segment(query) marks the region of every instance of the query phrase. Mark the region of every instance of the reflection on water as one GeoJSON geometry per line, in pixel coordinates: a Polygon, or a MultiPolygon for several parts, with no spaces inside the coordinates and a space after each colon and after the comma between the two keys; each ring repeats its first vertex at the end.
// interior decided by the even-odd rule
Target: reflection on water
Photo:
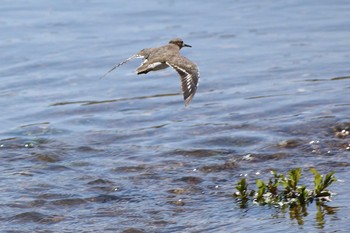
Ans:
{"type": "Polygon", "coordinates": [[[138,100],[153,98],[158,98],[172,96],[176,96],[181,95],[178,93],[170,93],[166,94],[161,94],[146,96],[141,96],[129,98],[121,98],[108,100],[94,101],[73,101],[59,102],[51,104],[50,106],[54,106],[67,105],[74,104],[89,105],[98,104],[109,103],[125,101],[138,100]]]}
{"type": "Polygon", "coordinates": [[[330,218],[334,219],[338,219],[337,213],[340,207],[332,207],[328,205],[321,203],[317,202],[313,203],[309,206],[296,205],[291,207],[286,207],[279,210],[277,209],[273,215],[272,213],[272,217],[278,219],[288,218],[296,223],[301,226],[305,224],[305,219],[311,218],[315,218],[315,226],[320,229],[324,229],[326,223],[330,218]]]}

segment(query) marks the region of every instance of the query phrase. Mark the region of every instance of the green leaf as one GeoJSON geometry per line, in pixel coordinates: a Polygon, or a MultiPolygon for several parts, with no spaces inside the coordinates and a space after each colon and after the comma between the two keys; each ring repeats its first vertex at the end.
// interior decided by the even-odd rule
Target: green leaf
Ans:
{"type": "Polygon", "coordinates": [[[256,183],[256,184],[258,188],[257,194],[256,198],[258,202],[263,203],[264,203],[264,197],[263,199],[266,189],[266,185],[263,180],[258,180],[257,178],[256,183]]]}
{"type": "Polygon", "coordinates": [[[335,174],[334,170],[333,172],[331,172],[327,174],[326,175],[322,183],[323,183],[324,189],[326,188],[334,182],[336,182],[336,178],[333,175],[335,174]]]}
{"type": "Polygon", "coordinates": [[[247,199],[248,197],[247,191],[248,187],[248,185],[246,181],[246,178],[242,178],[241,180],[237,182],[237,184],[235,188],[236,188],[238,192],[234,195],[238,198],[243,199],[247,199]]]}
{"type": "Polygon", "coordinates": [[[322,189],[322,177],[318,172],[316,169],[312,168],[310,168],[310,170],[314,175],[314,192],[317,197],[320,193],[322,189]]]}
{"type": "Polygon", "coordinates": [[[314,193],[315,197],[329,196],[332,194],[326,190],[329,185],[330,185],[337,180],[336,179],[333,175],[335,174],[335,172],[331,172],[327,174],[323,177],[319,174],[317,170],[313,168],[310,169],[310,170],[314,175],[314,193]]]}
{"type": "Polygon", "coordinates": [[[302,169],[300,168],[295,168],[297,169],[293,169],[288,172],[289,176],[288,185],[289,183],[289,189],[294,190],[296,190],[298,182],[299,182],[301,175],[302,169]]]}

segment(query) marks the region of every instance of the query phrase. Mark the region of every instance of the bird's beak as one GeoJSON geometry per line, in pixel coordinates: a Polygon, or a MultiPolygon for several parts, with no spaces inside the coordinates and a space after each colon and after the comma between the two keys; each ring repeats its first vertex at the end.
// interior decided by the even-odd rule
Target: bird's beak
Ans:
{"type": "Polygon", "coordinates": [[[183,47],[192,47],[192,46],[187,44],[183,44],[183,47]]]}

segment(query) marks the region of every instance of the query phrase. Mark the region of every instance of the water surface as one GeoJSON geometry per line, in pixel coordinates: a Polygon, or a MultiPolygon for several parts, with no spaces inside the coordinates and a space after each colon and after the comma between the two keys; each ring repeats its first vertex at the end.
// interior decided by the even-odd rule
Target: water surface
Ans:
{"type": "Polygon", "coordinates": [[[0,24],[1,31],[0,104],[2,108],[0,136],[1,232],[291,232],[336,232],[349,230],[348,168],[350,140],[348,136],[341,137],[339,131],[349,130],[350,100],[349,38],[350,4],[346,1],[331,2],[327,1],[217,1],[213,2],[141,1],[62,1],[2,1],[0,24]],[[337,194],[332,201],[321,208],[311,203],[306,213],[296,214],[286,210],[251,205],[242,210],[232,197],[235,183],[244,175],[253,186],[255,178],[266,179],[271,169],[283,172],[296,167],[303,167],[306,183],[312,187],[312,177],[308,169],[315,166],[322,175],[335,170],[338,182],[330,188],[337,194]],[[201,72],[201,80],[196,96],[188,107],[184,108],[178,75],[171,69],[137,76],[134,71],[141,61],[133,61],[119,68],[103,80],[98,78],[110,68],[143,48],[163,45],[174,37],[180,37],[194,47],[182,49],[181,53],[198,64],[201,72]]]}

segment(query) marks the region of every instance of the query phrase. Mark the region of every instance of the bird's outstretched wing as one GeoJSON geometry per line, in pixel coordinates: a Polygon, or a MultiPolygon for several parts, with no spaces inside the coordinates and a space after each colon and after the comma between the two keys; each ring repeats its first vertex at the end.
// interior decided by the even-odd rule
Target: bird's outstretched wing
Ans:
{"type": "Polygon", "coordinates": [[[135,54],[124,61],[118,64],[117,64],[102,76],[99,78],[101,79],[105,77],[111,72],[115,69],[124,64],[130,61],[135,58],[143,58],[145,57],[139,54],[135,54]]]}
{"type": "Polygon", "coordinates": [[[177,57],[176,59],[172,59],[165,63],[177,71],[180,76],[181,83],[182,87],[183,97],[184,95],[185,106],[186,106],[190,103],[196,92],[199,81],[200,75],[199,70],[196,64],[195,64],[186,58],[181,56],[182,57],[177,57]]]}
{"type": "Polygon", "coordinates": [[[147,48],[143,49],[139,52],[136,54],[130,57],[124,61],[118,64],[117,64],[102,76],[99,78],[101,79],[108,75],[111,72],[115,69],[124,64],[130,61],[135,58],[143,58],[144,60],[142,64],[141,65],[145,63],[147,60],[147,59],[154,50],[154,48],[147,48]]]}

